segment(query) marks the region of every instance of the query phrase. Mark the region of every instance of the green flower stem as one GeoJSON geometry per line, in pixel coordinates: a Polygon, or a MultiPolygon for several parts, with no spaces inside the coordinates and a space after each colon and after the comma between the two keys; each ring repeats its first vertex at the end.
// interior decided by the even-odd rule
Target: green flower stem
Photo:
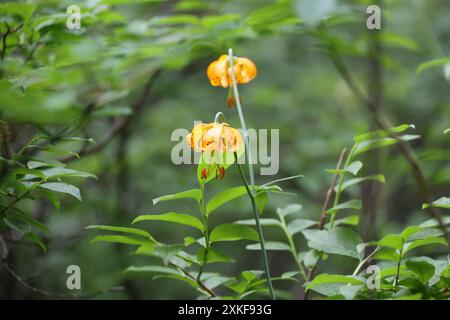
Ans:
{"type": "Polygon", "coordinates": [[[208,253],[210,245],[209,234],[207,219],[204,203],[205,186],[200,184],[201,196],[199,203],[199,206],[202,218],[202,220],[204,228],[203,234],[205,239],[205,247],[204,258],[199,270],[197,278],[197,282],[201,285],[201,276],[203,272],[205,266],[207,262],[208,253]]]}
{"type": "Polygon", "coordinates": [[[228,53],[233,89],[233,93],[235,97],[237,109],[241,125],[243,131],[245,148],[248,162],[251,190],[248,185],[241,167],[237,160],[237,155],[235,154],[237,164],[248,193],[251,200],[259,235],[261,249],[263,256],[266,277],[271,297],[274,301],[276,299],[273,288],[268,262],[266,249],[265,249],[263,232],[259,220],[259,211],[256,205],[256,201],[255,182],[250,145],[247,129],[242,109],[236,78],[234,71],[233,52],[232,48],[229,48],[228,53]]]}
{"type": "Polygon", "coordinates": [[[361,261],[355,269],[352,275],[355,276],[356,276],[364,265],[365,264],[379,251],[379,247],[378,247],[364,259],[361,261]]]}
{"type": "Polygon", "coordinates": [[[299,271],[304,280],[306,279],[306,275],[305,270],[300,259],[294,242],[292,237],[287,231],[287,226],[284,217],[285,216],[279,215],[280,220],[286,237],[287,238],[290,249],[290,251],[295,261],[299,271]]]}
{"type": "MultiPolygon", "coordinates": [[[[333,208],[337,206],[339,203],[345,176],[345,172],[344,170],[343,172],[339,174],[339,179],[333,204],[333,208]]],[[[355,144],[350,151],[350,152],[343,167],[343,170],[348,167],[348,166],[353,158],[353,156],[355,149],[356,144],[355,144]]],[[[331,214],[330,222],[329,225],[329,229],[333,229],[334,223],[336,213],[334,210],[331,214]]]]}
{"type": "Polygon", "coordinates": [[[234,153],[236,162],[243,182],[247,192],[250,198],[255,218],[258,233],[260,241],[261,250],[263,254],[263,258],[266,277],[270,294],[272,299],[276,301],[276,296],[275,296],[271,278],[270,273],[268,261],[267,254],[265,247],[262,229],[259,218],[259,212],[254,195],[253,194],[250,189],[241,166],[238,162],[238,158],[236,153],[234,153]]]}
{"type": "Polygon", "coordinates": [[[400,275],[401,262],[402,260],[403,253],[404,241],[402,244],[402,248],[400,250],[399,255],[399,259],[397,263],[397,267],[396,274],[394,282],[394,289],[397,289],[400,275]]]}

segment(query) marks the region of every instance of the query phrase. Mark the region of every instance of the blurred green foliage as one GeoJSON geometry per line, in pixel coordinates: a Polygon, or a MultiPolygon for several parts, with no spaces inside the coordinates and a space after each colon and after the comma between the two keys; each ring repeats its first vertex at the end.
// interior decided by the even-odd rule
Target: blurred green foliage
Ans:
{"type": "MultiPolygon", "coordinates": [[[[276,210],[298,202],[304,207],[295,218],[317,221],[332,177],[326,170],[335,168],[341,149],[352,146],[354,136],[377,128],[372,114],[348,84],[333,59],[342,58],[356,83],[376,106],[376,112],[396,124],[416,124],[412,133],[421,137],[410,142],[434,196],[435,206],[445,211],[450,193],[450,141],[443,131],[450,126],[448,54],[449,46],[449,3],[444,0],[379,0],[383,21],[381,31],[369,31],[365,26],[367,1],[361,0],[247,0],[243,1],[193,0],[95,0],[71,1],[42,0],[32,1],[0,2],[0,60],[1,214],[0,231],[8,250],[7,264],[36,288],[71,294],[66,287],[66,267],[73,264],[80,265],[82,273],[82,295],[118,285],[126,287],[124,291],[101,294],[98,298],[141,298],[160,299],[196,297],[189,285],[170,280],[122,272],[130,265],[148,265],[149,256],[130,256],[131,249],[120,244],[90,243],[95,235],[84,227],[101,224],[128,227],[138,215],[155,213],[152,199],[165,194],[172,194],[197,187],[195,165],[174,165],[171,161],[171,132],[177,128],[191,129],[194,119],[212,123],[216,111],[223,111],[228,119],[236,119],[235,110],[226,108],[227,90],[211,87],[206,76],[206,66],[232,46],[237,55],[251,58],[258,66],[258,75],[253,82],[240,88],[249,128],[280,128],[280,171],[276,178],[302,174],[304,178],[286,181],[282,187],[298,196],[270,195],[262,218],[277,218],[276,210]],[[68,30],[66,8],[73,3],[81,7],[81,30],[68,30]]],[[[412,170],[399,148],[392,146],[360,154],[361,176],[375,176],[342,192],[342,203],[359,198],[357,230],[363,242],[375,242],[387,235],[408,241],[401,233],[408,225],[419,225],[429,218],[412,170]],[[382,174],[386,183],[379,184],[382,174]]],[[[436,287],[423,292],[409,291],[402,295],[413,298],[437,297],[442,284],[429,279],[431,273],[449,278],[440,261],[447,260],[448,246],[419,247],[416,254],[432,257],[408,260],[405,273],[421,274],[413,279],[436,287]]],[[[333,255],[306,234],[296,238],[299,246],[324,251],[325,262],[319,264],[320,275],[309,287],[329,282],[358,284],[342,275],[351,275],[356,266],[351,256],[333,255]]],[[[240,272],[261,269],[260,251],[246,250],[245,245],[219,244],[218,249],[234,259],[235,263],[215,266],[210,269],[250,283],[262,275],[240,272]]],[[[253,218],[248,200],[242,197],[220,207],[209,221],[214,226],[253,218]]],[[[26,289],[5,268],[0,267],[0,298],[49,298],[26,289]]],[[[180,243],[190,233],[182,225],[146,222],[145,229],[157,239],[167,239],[167,243],[180,243]]],[[[296,261],[285,251],[270,251],[269,260],[274,275],[279,276],[296,268],[296,261]]],[[[236,168],[231,168],[223,180],[212,181],[207,192],[208,198],[225,188],[238,186],[239,176],[236,168]]],[[[185,202],[158,203],[158,212],[191,212],[185,202]]],[[[279,286],[284,298],[300,298],[302,286],[280,282],[279,286]]],[[[265,228],[265,237],[271,241],[286,241],[282,228],[265,228]]],[[[392,250],[383,250],[378,257],[392,263],[392,250]]],[[[350,290],[334,292],[344,298],[355,298],[350,290]]],[[[257,185],[263,185],[274,177],[257,176],[257,185]]],[[[405,287],[419,288],[419,284],[406,283],[405,287]]],[[[315,255],[309,252],[307,261],[315,261],[315,255]]],[[[361,298],[376,298],[364,291],[361,298]]]]}

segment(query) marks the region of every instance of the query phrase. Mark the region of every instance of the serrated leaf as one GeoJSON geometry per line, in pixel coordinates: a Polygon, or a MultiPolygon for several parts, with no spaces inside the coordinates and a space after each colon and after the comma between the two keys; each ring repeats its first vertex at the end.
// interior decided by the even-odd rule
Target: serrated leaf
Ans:
{"type": "Polygon", "coordinates": [[[162,221],[176,223],[185,225],[193,227],[198,229],[203,232],[204,228],[202,222],[198,219],[188,214],[169,212],[170,213],[160,214],[141,215],[134,219],[132,223],[144,221],[162,221]]]}

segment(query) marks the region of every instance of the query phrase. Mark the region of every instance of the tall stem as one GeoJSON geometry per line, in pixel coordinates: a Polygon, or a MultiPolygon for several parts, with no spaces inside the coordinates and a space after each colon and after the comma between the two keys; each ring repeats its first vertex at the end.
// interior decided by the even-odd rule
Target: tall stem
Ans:
{"type": "Polygon", "coordinates": [[[251,200],[252,207],[255,217],[256,224],[259,237],[260,241],[261,250],[263,254],[263,258],[266,277],[270,294],[272,299],[276,300],[273,288],[272,281],[270,274],[269,266],[268,262],[267,253],[265,247],[262,228],[260,223],[259,216],[259,211],[256,202],[255,198],[250,189],[248,184],[241,166],[238,162],[238,158],[236,153],[234,153],[237,165],[243,182],[247,192],[251,200]]]}
{"type": "Polygon", "coordinates": [[[285,219],[283,215],[279,215],[280,220],[283,227],[284,232],[289,244],[290,251],[294,259],[301,276],[302,276],[305,281],[306,278],[306,273],[298,254],[297,251],[292,235],[287,232],[287,227],[285,219]]]}
{"type": "MultiPolygon", "coordinates": [[[[337,206],[339,204],[340,198],[342,192],[342,188],[345,176],[345,170],[339,174],[339,181],[337,187],[333,204],[333,208],[337,206]]],[[[349,165],[351,160],[352,160],[354,151],[355,149],[355,145],[354,145],[351,150],[347,158],[343,168],[345,169],[349,165]]],[[[329,229],[333,228],[336,213],[334,210],[331,214],[330,222],[329,225],[329,229]]]]}
{"type": "Polygon", "coordinates": [[[228,53],[233,89],[233,93],[235,97],[238,114],[243,132],[246,155],[248,162],[251,190],[248,185],[244,174],[235,154],[237,164],[251,201],[259,236],[261,248],[263,255],[264,264],[267,282],[271,297],[274,301],[276,299],[273,288],[270,273],[266,249],[265,249],[263,232],[259,220],[259,211],[255,200],[256,196],[255,191],[255,181],[253,168],[253,164],[248,134],[240,100],[238,88],[235,73],[234,74],[233,50],[229,47],[228,53]]]}
{"type": "Polygon", "coordinates": [[[201,194],[201,198],[199,202],[200,212],[201,212],[202,220],[204,228],[204,232],[203,232],[205,240],[205,249],[203,261],[200,267],[197,278],[197,281],[200,285],[201,281],[201,276],[203,272],[205,266],[207,262],[209,248],[210,244],[209,237],[209,233],[207,221],[207,217],[204,205],[204,193],[205,189],[204,185],[200,185],[201,194]]]}

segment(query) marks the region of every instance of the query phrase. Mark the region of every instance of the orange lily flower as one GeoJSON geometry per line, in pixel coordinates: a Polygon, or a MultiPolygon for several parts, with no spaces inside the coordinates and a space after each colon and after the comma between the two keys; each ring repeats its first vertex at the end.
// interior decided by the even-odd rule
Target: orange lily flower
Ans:
{"type": "MultiPolygon", "coordinates": [[[[229,65],[229,59],[228,55],[222,55],[219,59],[211,63],[208,67],[207,71],[207,75],[209,79],[212,86],[221,86],[225,88],[231,87],[232,85],[231,69],[229,65]]],[[[234,66],[233,66],[237,84],[244,84],[249,82],[255,78],[257,73],[257,69],[256,66],[250,59],[242,57],[237,57],[233,58],[234,66]]]]}
{"type": "Polygon", "coordinates": [[[227,123],[208,123],[210,124],[201,123],[194,126],[194,127],[191,133],[186,136],[186,141],[191,148],[198,152],[208,151],[231,152],[236,152],[242,144],[242,138],[238,130],[229,126],[227,123]]]}

